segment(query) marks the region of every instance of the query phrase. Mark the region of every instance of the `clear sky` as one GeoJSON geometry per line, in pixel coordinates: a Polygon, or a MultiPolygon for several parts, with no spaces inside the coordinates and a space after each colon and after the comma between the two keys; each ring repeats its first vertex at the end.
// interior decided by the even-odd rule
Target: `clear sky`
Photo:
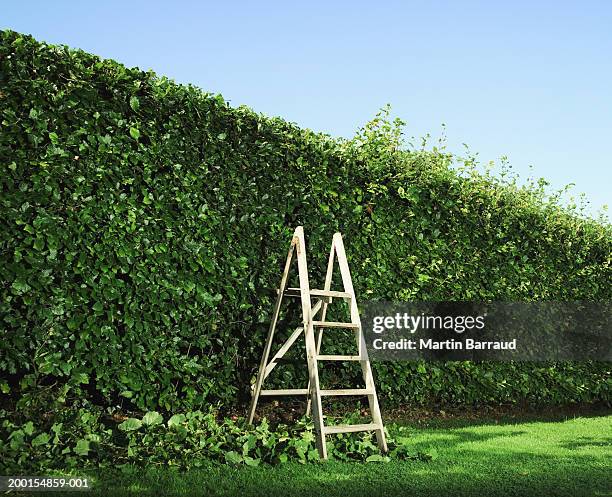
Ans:
{"type": "Polygon", "coordinates": [[[545,176],[556,189],[575,182],[575,192],[586,192],[592,214],[612,199],[612,2],[606,1],[453,1],[350,1],[260,2],[130,1],[3,1],[0,7],[0,27],[34,35],[39,40],[65,44],[144,69],[152,69],[179,82],[192,83],[209,92],[220,93],[234,105],[244,104],[264,114],[283,117],[302,126],[337,136],[350,136],[388,102],[396,115],[407,121],[407,136],[439,135],[445,122],[449,151],[462,152],[464,142],[485,162],[507,155],[514,170],[522,176],[545,176]]]}

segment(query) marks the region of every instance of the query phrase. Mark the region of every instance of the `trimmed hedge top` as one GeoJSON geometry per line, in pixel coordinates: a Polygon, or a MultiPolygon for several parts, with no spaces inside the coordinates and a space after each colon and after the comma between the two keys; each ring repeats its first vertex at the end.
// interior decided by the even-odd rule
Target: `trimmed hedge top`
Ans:
{"type": "MultiPolygon", "coordinates": [[[[2,280],[0,366],[3,393],[26,400],[51,386],[61,400],[85,396],[102,405],[126,404],[142,409],[196,409],[214,400],[232,404],[245,395],[259,359],[281,269],[294,226],[305,225],[311,271],[322,276],[333,231],[343,231],[358,298],[441,300],[609,300],[611,227],[578,217],[540,198],[537,192],[476,174],[466,177],[450,168],[451,156],[440,151],[401,150],[397,128],[380,115],[353,140],[335,140],[280,120],[265,118],[244,107],[231,108],[223,98],[66,47],[48,45],[11,31],[0,32],[0,162],[3,166],[0,243],[2,280]]],[[[388,403],[417,402],[593,401],[610,398],[609,365],[439,364],[375,364],[381,399],[388,403]]],[[[351,372],[333,369],[326,381],[351,379],[351,372]]],[[[301,373],[290,367],[278,384],[301,373]]]]}

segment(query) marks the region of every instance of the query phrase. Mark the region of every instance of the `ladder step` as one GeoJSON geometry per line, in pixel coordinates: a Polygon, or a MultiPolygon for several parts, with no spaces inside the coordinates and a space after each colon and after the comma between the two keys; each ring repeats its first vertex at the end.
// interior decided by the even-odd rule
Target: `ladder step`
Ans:
{"type": "Polygon", "coordinates": [[[382,425],[374,423],[370,423],[368,424],[339,425],[331,426],[325,426],[323,429],[324,434],[345,433],[357,432],[370,431],[382,429],[382,425]]]}
{"type": "Polygon", "coordinates": [[[355,395],[353,396],[369,395],[374,393],[374,390],[365,388],[363,389],[349,389],[327,390],[320,390],[320,396],[344,396],[355,395]]]}
{"type": "Polygon", "coordinates": [[[277,390],[260,390],[260,396],[275,396],[296,395],[308,395],[309,391],[308,389],[281,389],[277,390]]]}
{"type": "Polygon", "coordinates": [[[360,361],[361,357],[360,356],[352,355],[318,355],[316,360],[325,361],[360,361]]]}
{"type": "Polygon", "coordinates": [[[336,328],[342,328],[357,329],[361,326],[355,323],[337,322],[313,321],[313,327],[336,328]]]}

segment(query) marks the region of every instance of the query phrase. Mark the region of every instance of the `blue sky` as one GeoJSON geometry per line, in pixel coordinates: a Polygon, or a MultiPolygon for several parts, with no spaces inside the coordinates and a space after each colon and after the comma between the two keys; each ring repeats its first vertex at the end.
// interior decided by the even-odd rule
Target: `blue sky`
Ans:
{"type": "Polygon", "coordinates": [[[192,83],[207,91],[223,94],[233,105],[245,104],[264,114],[278,116],[315,130],[349,138],[385,104],[391,103],[394,114],[407,122],[407,136],[440,135],[444,122],[450,151],[463,152],[463,142],[485,162],[507,155],[514,170],[522,176],[546,177],[556,189],[575,182],[574,192],[586,192],[592,214],[610,201],[612,166],[612,2],[600,1],[426,2],[330,2],[193,2],[87,1],[4,1],[0,13],[0,27],[13,29],[52,43],[61,43],[171,77],[179,82],[192,83]]]}

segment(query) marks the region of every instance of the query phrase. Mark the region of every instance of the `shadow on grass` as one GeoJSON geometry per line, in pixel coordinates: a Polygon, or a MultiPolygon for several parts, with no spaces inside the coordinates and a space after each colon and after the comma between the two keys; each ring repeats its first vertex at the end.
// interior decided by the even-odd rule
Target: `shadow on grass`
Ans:
{"type": "Polygon", "coordinates": [[[430,428],[455,428],[481,426],[496,426],[513,425],[532,422],[551,423],[557,423],[574,419],[581,418],[589,419],[606,417],[612,415],[612,409],[608,408],[600,408],[602,409],[593,410],[586,412],[569,412],[565,410],[556,411],[552,410],[544,413],[540,411],[530,412],[523,412],[516,414],[504,414],[497,416],[492,415],[488,416],[480,416],[475,418],[458,416],[442,417],[438,415],[432,417],[428,419],[413,419],[409,417],[396,417],[385,424],[412,427],[417,429],[430,428]]]}
{"type": "MultiPolygon", "coordinates": [[[[608,437],[603,439],[598,439],[590,437],[579,437],[574,441],[561,444],[562,447],[568,449],[572,450],[576,449],[598,447],[612,447],[612,437],[608,437]]],[[[612,427],[609,428],[612,430],[612,427]]]]}

